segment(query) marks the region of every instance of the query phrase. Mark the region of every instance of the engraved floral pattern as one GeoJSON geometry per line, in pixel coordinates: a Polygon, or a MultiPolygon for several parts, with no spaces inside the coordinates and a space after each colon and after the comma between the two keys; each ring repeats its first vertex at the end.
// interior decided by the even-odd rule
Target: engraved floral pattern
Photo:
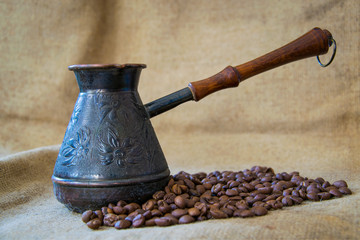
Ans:
{"type": "Polygon", "coordinates": [[[70,166],[75,165],[75,164],[78,160],[86,158],[87,155],[89,151],[90,131],[90,130],[85,127],[86,128],[81,128],[76,134],[76,138],[71,138],[66,142],[64,147],[61,152],[61,155],[65,158],[61,165],[70,166]]]}
{"type": "Polygon", "coordinates": [[[71,127],[76,126],[74,125],[78,122],[80,113],[81,113],[81,105],[80,103],[76,103],[72,114],[70,120],[69,124],[68,125],[67,130],[68,132],[70,128],[71,130],[71,127]]]}
{"type": "Polygon", "coordinates": [[[101,138],[99,139],[98,150],[99,150],[101,163],[104,165],[108,165],[114,162],[120,167],[126,167],[130,164],[137,164],[141,162],[141,158],[143,157],[144,153],[142,146],[132,139],[128,137],[121,139],[118,137],[114,130],[109,127],[105,135],[105,140],[101,138]]]}
{"type": "Polygon", "coordinates": [[[147,118],[146,111],[145,113],[143,105],[138,104],[137,100],[134,94],[122,93],[123,94],[114,93],[104,94],[98,93],[95,98],[95,103],[98,109],[99,118],[101,122],[106,118],[112,122],[129,123],[127,122],[138,121],[139,117],[143,119],[147,118]]]}
{"type": "Polygon", "coordinates": [[[100,119],[102,121],[108,115],[111,120],[115,120],[117,117],[116,111],[121,107],[120,100],[119,100],[116,95],[112,95],[110,94],[106,95],[102,94],[98,94],[96,98],[96,102],[97,106],[98,106],[100,119]]]}

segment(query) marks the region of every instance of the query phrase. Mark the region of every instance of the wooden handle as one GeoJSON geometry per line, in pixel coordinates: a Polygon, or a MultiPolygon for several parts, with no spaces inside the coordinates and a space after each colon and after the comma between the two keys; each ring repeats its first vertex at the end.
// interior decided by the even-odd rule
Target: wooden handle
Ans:
{"type": "Polygon", "coordinates": [[[322,30],[319,28],[315,28],[295,40],[282,47],[244,64],[234,67],[229,66],[217,74],[206,79],[189,83],[188,87],[189,87],[193,95],[195,101],[198,101],[208,95],[220,90],[232,87],[237,87],[240,82],[255,75],[291,62],[306,58],[324,54],[328,52],[329,45],[331,45],[331,41],[332,36],[330,32],[326,30],[322,30]]]}

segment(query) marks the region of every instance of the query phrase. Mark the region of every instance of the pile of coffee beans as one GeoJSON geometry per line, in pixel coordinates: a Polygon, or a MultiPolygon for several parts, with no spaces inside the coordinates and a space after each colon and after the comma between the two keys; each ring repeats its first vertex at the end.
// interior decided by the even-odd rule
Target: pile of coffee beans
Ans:
{"type": "Polygon", "coordinates": [[[168,226],[178,224],[184,224],[211,219],[217,219],[233,217],[250,217],[266,215],[269,211],[300,204],[305,200],[320,201],[341,197],[352,193],[344,180],[337,181],[332,184],[322,178],[310,179],[300,176],[299,172],[283,173],[274,173],[273,168],[255,166],[250,169],[237,172],[229,171],[191,174],[182,171],[172,177],[164,189],[153,194],[153,198],[140,205],[136,203],[128,203],[121,200],[115,204],[111,203],[97,211],[87,210],[82,215],[82,219],[90,229],[98,229],[101,225],[123,229],[132,227],[136,228],[148,226],[168,226]]]}

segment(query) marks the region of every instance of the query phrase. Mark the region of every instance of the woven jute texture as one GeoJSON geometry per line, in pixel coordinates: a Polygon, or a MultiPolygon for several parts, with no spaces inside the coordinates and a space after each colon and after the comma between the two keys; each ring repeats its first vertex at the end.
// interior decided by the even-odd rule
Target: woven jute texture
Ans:
{"type": "MultiPolygon", "coordinates": [[[[0,239],[248,239],[359,239],[360,143],[360,84],[359,71],[360,23],[359,19],[360,5],[357,0],[341,1],[212,1],[169,1],[161,0],[97,1],[87,0],[69,1],[22,1],[0,0],[0,63],[0,239]],[[72,213],[56,200],[52,191],[51,177],[56,158],[79,91],[73,73],[67,70],[67,65],[87,63],[147,63],[141,75],[139,93],[144,103],[185,87],[189,82],[209,77],[229,65],[236,66],[286,44],[315,27],[328,29],[336,40],[338,48],[334,62],[328,68],[320,68],[315,58],[305,59],[256,76],[241,83],[239,87],[218,92],[196,103],[191,101],[151,120],[173,175],[182,170],[192,173],[203,171],[225,170],[240,171],[258,165],[271,167],[277,172],[299,171],[301,175],[311,178],[322,177],[330,182],[341,179],[346,180],[353,194],[342,198],[319,202],[305,202],[300,205],[270,212],[266,216],[247,219],[237,218],[207,221],[161,228],[157,227],[123,230],[104,227],[97,231],[88,230],[78,213],[72,213]]],[[[319,58],[325,62],[330,58],[332,47],[328,54],[319,58]]]]}

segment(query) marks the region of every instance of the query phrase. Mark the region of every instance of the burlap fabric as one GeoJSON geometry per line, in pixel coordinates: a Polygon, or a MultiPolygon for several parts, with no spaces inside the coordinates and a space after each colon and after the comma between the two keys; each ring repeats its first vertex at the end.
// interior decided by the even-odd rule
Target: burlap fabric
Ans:
{"type": "MultiPolygon", "coordinates": [[[[360,6],[357,0],[341,1],[115,1],[2,1],[0,3],[1,54],[0,135],[0,239],[267,239],[359,239],[359,156],[360,90],[359,86],[360,6]],[[270,212],[267,216],[248,219],[239,218],[209,221],[163,228],[157,227],[118,231],[113,228],[102,228],[98,231],[91,231],[81,222],[80,215],[69,211],[54,198],[50,179],[59,148],[78,93],[78,88],[72,72],[67,71],[67,65],[83,63],[144,63],[149,66],[142,73],[139,91],[144,103],[185,87],[188,82],[205,78],[221,70],[228,65],[236,66],[274,49],[298,37],[315,26],[328,29],[338,42],[338,53],[332,65],[325,69],[321,69],[314,58],[290,64],[252,78],[240,84],[239,88],[218,92],[197,103],[188,103],[151,120],[173,173],[183,170],[190,172],[221,170],[242,170],[256,165],[271,166],[277,172],[298,170],[304,176],[315,178],[321,176],[331,182],[344,178],[348,183],[354,195],[322,202],[306,202],[301,205],[270,212]]],[[[326,62],[330,54],[320,58],[326,62]]]]}

